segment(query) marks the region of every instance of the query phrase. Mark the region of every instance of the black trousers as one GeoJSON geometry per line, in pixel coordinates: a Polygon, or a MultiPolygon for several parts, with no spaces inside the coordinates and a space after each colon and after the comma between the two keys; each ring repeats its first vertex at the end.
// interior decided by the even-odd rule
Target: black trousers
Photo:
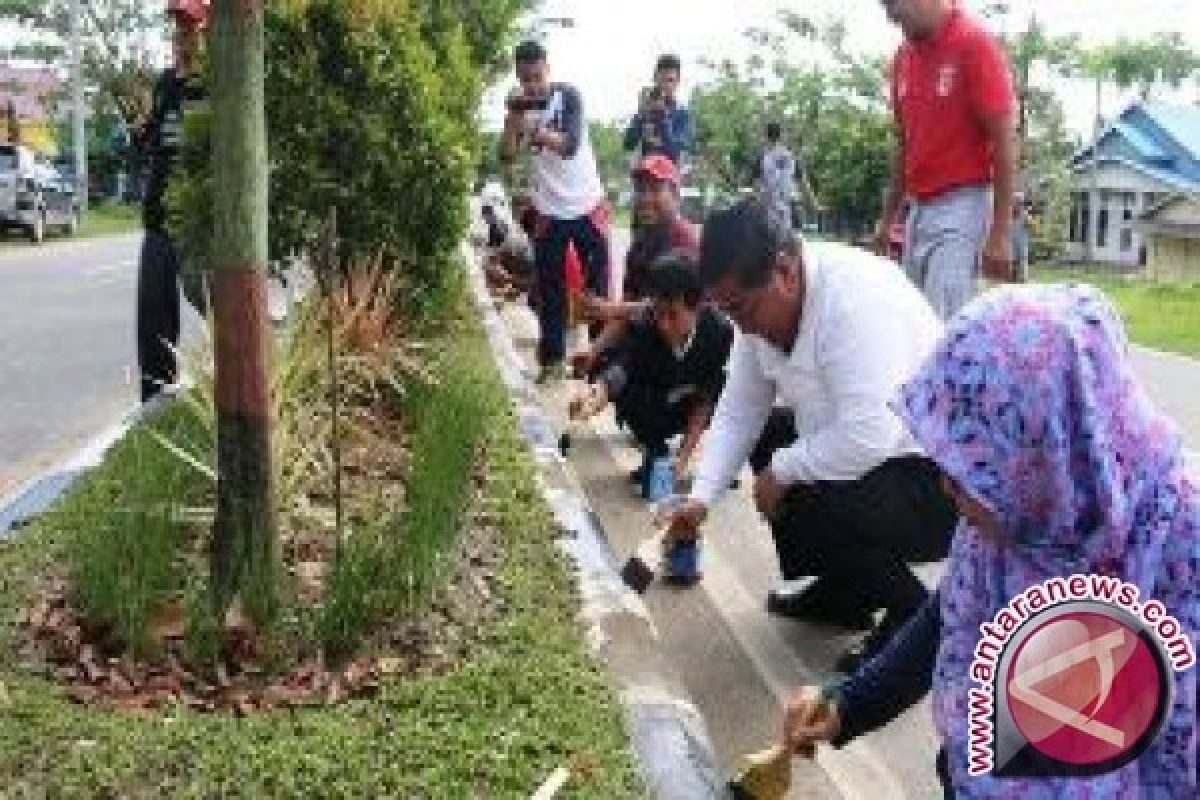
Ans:
{"type": "MultiPolygon", "coordinates": [[[[178,371],[176,353],[180,335],[180,291],[181,273],[179,256],[171,238],[161,231],[147,230],[140,253],[137,294],[136,336],[142,400],[146,401],[158,394],[164,385],[176,383],[178,371]]],[[[203,314],[207,306],[202,280],[191,280],[185,287],[186,296],[203,314]]]]}
{"type": "MultiPolygon", "coordinates": [[[[871,611],[882,608],[904,620],[923,602],[928,592],[907,564],[939,560],[947,555],[958,515],[951,499],[942,491],[937,465],[921,456],[891,458],[858,480],[797,485],[790,488],[770,524],[784,580],[815,576],[845,604],[871,611]]],[[[768,467],[774,452],[793,443],[797,436],[791,411],[774,410],[749,460],[755,474],[768,467]]]]}
{"type": "Polygon", "coordinates": [[[539,363],[544,366],[562,362],[565,357],[566,299],[565,261],[568,245],[572,242],[583,265],[585,284],[588,290],[603,297],[608,295],[609,244],[605,234],[587,216],[568,220],[548,219],[543,222],[544,227],[534,241],[535,259],[535,273],[540,329],[540,338],[538,351],[539,363]]]}
{"type": "Polygon", "coordinates": [[[626,424],[640,447],[652,458],[666,455],[668,451],[667,441],[684,431],[691,406],[690,400],[686,398],[672,405],[668,404],[666,392],[655,387],[644,387],[636,385],[629,385],[613,403],[616,416],[626,424]]]}

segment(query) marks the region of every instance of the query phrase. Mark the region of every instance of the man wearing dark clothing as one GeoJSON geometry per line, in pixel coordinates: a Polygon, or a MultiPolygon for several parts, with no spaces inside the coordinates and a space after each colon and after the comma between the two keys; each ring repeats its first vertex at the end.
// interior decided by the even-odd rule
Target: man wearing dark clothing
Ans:
{"type": "MultiPolygon", "coordinates": [[[[139,262],[137,302],[137,345],[142,401],[147,401],[178,380],[176,350],[180,332],[180,259],[174,243],[168,234],[165,196],[181,144],[183,121],[187,108],[204,99],[204,91],[197,76],[192,73],[202,31],[207,19],[207,3],[200,0],[178,0],[167,5],[174,22],[174,47],[176,64],[161,73],[154,90],[151,114],[141,138],[147,161],[147,179],[143,202],[144,239],[139,262]]],[[[188,291],[189,300],[200,309],[204,306],[203,294],[193,284],[188,291]]]]}
{"type": "Polygon", "coordinates": [[[639,109],[630,122],[625,134],[624,145],[626,151],[638,150],[641,157],[659,154],[664,155],[678,166],[683,156],[691,150],[693,134],[690,112],[678,104],[677,95],[681,72],[681,63],[678,57],[673,55],[664,55],[657,62],[654,74],[654,86],[644,92],[639,101],[639,109]]]}
{"type": "Polygon", "coordinates": [[[703,291],[693,265],[686,256],[673,252],[655,264],[646,277],[646,288],[650,306],[644,314],[632,320],[620,342],[586,395],[573,401],[571,410],[574,417],[591,417],[612,401],[618,414],[627,423],[647,459],[667,455],[669,438],[684,434],[676,462],[676,475],[684,475],[725,383],[725,366],[733,342],[733,327],[719,312],[701,303],[703,291]]]}
{"type": "Polygon", "coordinates": [[[587,310],[591,316],[605,323],[604,329],[590,351],[576,354],[572,359],[576,366],[586,371],[592,368],[603,352],[616,344],[629,320],[645,312],[645,275],[655,262],[672,251],[678,251],[694,261],[699,251],[699,229],[680,214],[678,197],[679,177],[675,166],[666,156],[658,155],[644,158],[633,171],[634,211],[639,226],[626,256],[622,298],[615,302],[592,299],[587,310]]]}

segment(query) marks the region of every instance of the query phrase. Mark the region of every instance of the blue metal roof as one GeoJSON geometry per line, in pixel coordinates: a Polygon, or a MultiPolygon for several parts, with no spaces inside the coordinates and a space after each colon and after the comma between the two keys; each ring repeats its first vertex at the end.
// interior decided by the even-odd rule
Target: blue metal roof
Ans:
{"type": "MultiPolygon", "coordinates": [[[[1099,160],[1100,164],[1119,164],[1144,174],[1167,185],[1181,190],[1200,193],[1200,181],[1192,180],[1176,171],[1127,158],[1101,153],[1099,160]]],[[[1090,167],[1090,162],[1076,163],[1073,170],[1076,174],[1085,173],[1090,167]]]]}
{"type": "Polygon", "coordinates": [[[1200,161],[1200,107],[1157,103],[1142,104],[1143,111],[1170,136],[1180,146],[1186,150],[1193,159],[1200,161]]]}

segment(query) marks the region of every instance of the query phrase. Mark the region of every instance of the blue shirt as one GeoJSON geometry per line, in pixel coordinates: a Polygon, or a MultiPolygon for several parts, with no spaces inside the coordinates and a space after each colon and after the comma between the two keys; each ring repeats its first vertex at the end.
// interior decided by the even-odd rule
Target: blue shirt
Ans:
{"type": "Polygon", "coordinates": [[[678,165],[683,152],[691,152],[693,133],[689,109],[672,104],[658,120],[651,123],[654,129],[654,137],[657,141],[646,141],[646,123],[641,112],[635,114],[625,133],[624,146],[628,152],[640,147],[642,157],[658,154],[665,155],[678,165]]]}

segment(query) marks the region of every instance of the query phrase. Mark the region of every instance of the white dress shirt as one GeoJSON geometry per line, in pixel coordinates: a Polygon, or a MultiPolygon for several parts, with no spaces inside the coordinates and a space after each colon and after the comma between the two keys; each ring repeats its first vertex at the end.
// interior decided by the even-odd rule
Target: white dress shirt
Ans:
{"type": "Polygon", "coordinates": [[[890,406],[900,385],[915,373],[941,336],[942,326],[923,297],[896,264],[862,250],[839,245],[806,242],[802,250],[807,285],[795,347],[787,354],[760,337],[737,333],[732,351],[727,382],[706,435],[691,496],[710,506],[729,485],[751,452],[776,401],[794,410],[798,439],[794,444],[775,453],[769,468],[782,484],[856,480],[891,458],[922,452],[890,406]]]}

